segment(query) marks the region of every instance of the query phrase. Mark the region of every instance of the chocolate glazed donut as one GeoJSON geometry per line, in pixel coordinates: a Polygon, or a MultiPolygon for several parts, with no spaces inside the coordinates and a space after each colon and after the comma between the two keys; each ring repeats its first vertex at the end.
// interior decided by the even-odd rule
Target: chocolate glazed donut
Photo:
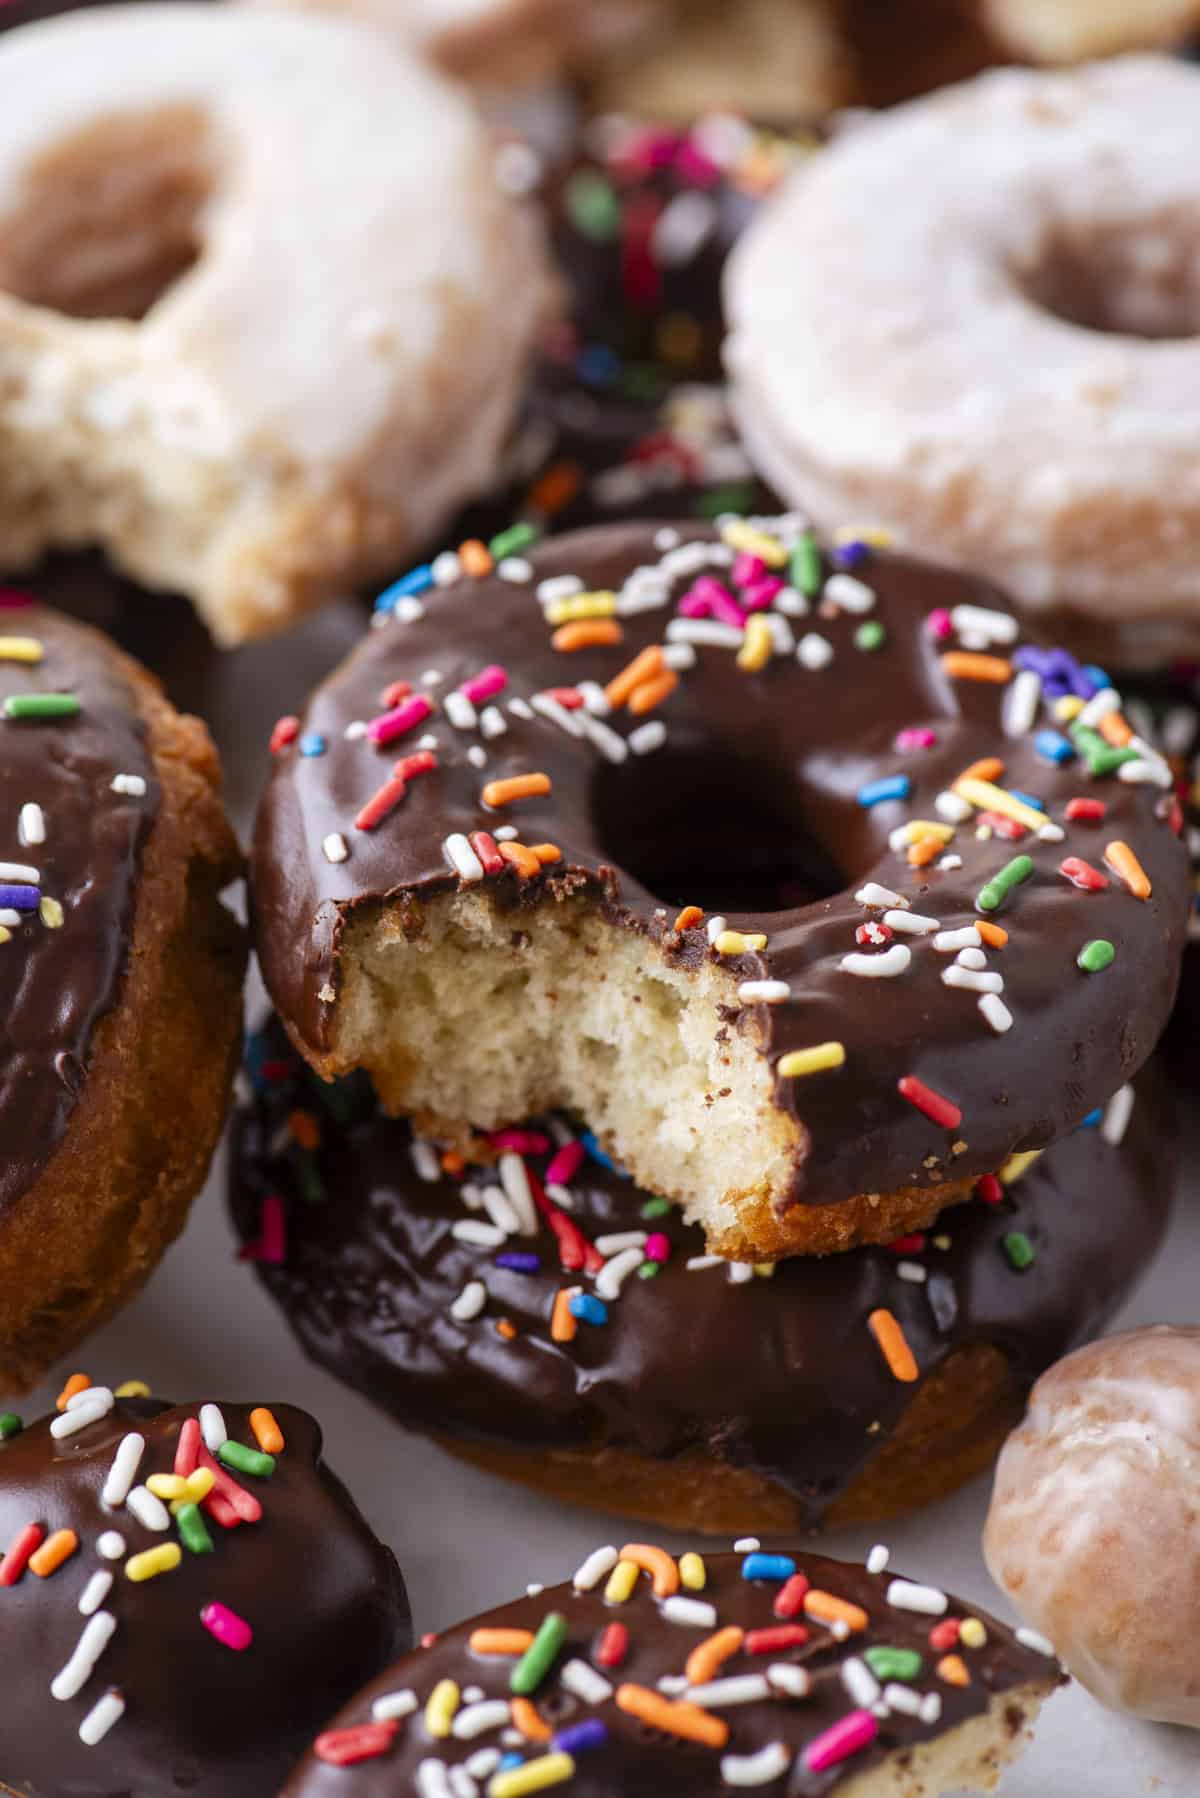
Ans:
{"type": "Polygon", "coordinates": [[[716,1251],[747,1260],[843,1248],[919,1228],[1010,1157],[1066,1134],[1142,1065],[1163,1028],[1175,986],[1187,917],[1188,875],[1166,765],[1125,726],[1106,678],[1066,654],[1016,642],[1017,626],[990,585],[847,541],[828,558],[793,516],[754,524],[611,527],[556,540],[479,575],[419,570],[384,595],[383,622],[276,735],[277,758],[258,818],[252,877],[259,953],[270,992],[295,1043],[323,1075],[367,1067],[388,1109],[415,1114],[429,1133],[460,1141],[554,1104],[579,1111],[644,1187],[683,1202],[716,1251]]]}
{"type": "Polygon", "coordinates": [[[882,1518],[935,1498],[988,1464],[1038,1373],[1105,1324],[1157,1250],[1167,1218],[1172,1168],[1167,1112],[1157,1084],[1145,1075],[1106,1110],[1006,1183],[982,1182],[983,1198],[943,1219],[938,1233],[830,1258],[796,1257],[758,1274],[704,1257],[701,1233],[574,1141],[564,1149],[541,1127],[505,1134],[479,1152],[510,1162],[445,1174],[433,1146],[381,1112],[361,1078],[327,1088],[295,1057],[276,1021],[252,1043],[253,1102],[237,1112],[230,1171],[232,1211],[247,1254],[308,1354],[406,1423],[481,1464],[560,1496],[678,1528],[735,1534],[882,1518]],[[571,1204],[568,1212],[548,1204],[533,1235],[503,1230],[516,1155],[501,1143],[527,1145],[526,1174],[571,1204]],[[893,1377],[869,1325],[881,1308],[896,1318],[918,1370],[911,1383],[893,1377]],[[563,1311],[562,1291],[587,1294],[579,1321],[563,1311]]]}

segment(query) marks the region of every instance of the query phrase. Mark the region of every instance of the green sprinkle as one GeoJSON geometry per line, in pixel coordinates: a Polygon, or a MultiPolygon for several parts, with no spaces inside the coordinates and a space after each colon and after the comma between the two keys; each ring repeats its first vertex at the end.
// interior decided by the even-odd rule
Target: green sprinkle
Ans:
{"type": "Polygon", "coordinates": [[[621,222],[621,205],[616,189],[610,181],[595,171],[583,170],[571,176],[564,188],[564,201],[568,218],[581,235],[594,242],[608,243],[616,241],[621,222]]]}
{"type": "Polygon", "coordinates": [[[1111,775],[1124,763],[1138,758],[1140,752],[1129,746],[1119,747],[1110,745],[1099,732],[1089,726],[1075,723],[1068,727],[1068,733],[1078,752],[1083,756],[1091,773],[1101,777],[1111,775]]]}
{"type": "Polygon", "coordinates": [[[1115,958],[1115,947],[1111,941],[1104,939],[1093,939],[1084,945],[1077,956],[1077,965],[1083,972],[1092,973],[1102,971],[1112,964],[1115,958]]]}
{"type": "Polygon", "coordinates": [[[820,592],[823,581],[823,568],[821,554],[816,538],[810,533],[805,533],[798,540],[792,552],[790,574],[792,583],[799,592],[807,597],[813,598],[820,592]]]}
{"type": "Polygon", "coordinates": [[[1017,1271],[1023,1271],[1033,1264],[1036,1257],[1034,1248],[1027,1235],[1020,1232],[1012,1232],[1005,1235],[1002,1240],[1003,1247],[1012,1268],[1017,1271]]]}
{"type": "Polygon", "coordinates": [[[923,1661],[921,1654],[915,1650],[886,1646],[875,1646],[865,1649],[862,1656],[878,1680],[897,1680],[911,1683],[919,1677],[922,1671],[923,1661]]]}
{"type": "Polygon", "coordinates": [[[671,1202],[662,1197],[657,1196],[648,1199],[641,1207],[640,1215],[644,1219],[650,1219],[665,1215],[672,1209],[671,1202]]]}
{"type": "Polygon", "coordinates": [[[60,693],[10,695],[4,702],[4,715],[12,720],[57,718],[77,715],[81,709],[79,699],[72,694],[60,693]]]}
{"type": "Polygon", "coordinates": [[[712,519],[731,513],[742,517],[753,509],[754,489],[749,483],[727,485],[697,495],[692,508],[693,514],[700,518],[712,519]]]}
{"type": "Polygon", "coordinates": [[[539,528],[530,521],[515,523],[492,538],[488,545],[489,552],[493,559],[498,562],[535,542],[540,534],[539,528]]]}
{"type": "Polygon", "coordinates": [[[568,1625],[564,1614],[550,1611],[542,1620],[533,1642],[514,1668],[510,1678],[510,1690],[518,1696],[530,1696],[536,1691],[548,1674],[554,1661],[567,1639],[568,1625]]]}
{"type": "Polygon", "coordinates": [[[1017,855],[979,890],[976,899],[978,909],[990,912],[998,909],[1007,895],[1012,889],[1030,878],[1034,871],[1034,863],[1029,855],[1017,855]]]}
{"type": "Polygon", "coordinates": [[[8,1412],[0,1414],[0,1441],[6,1440],[20,1434],[23,1428],[22,1418],[14,1413],[8,1412]]]}
{"type": "Polygon", "coordinates": [[[640,1278],[648,1280],[658,1276],[660,1269],[660,1264],[652,1260],[647,1260],[638,1268],[638,1274],[640,1278]]]}
{"type": "Polygon", "coordinates": [[[879,620],[867,620],[855,630],[854,645],[861,651],[873,651],[882,647],[886,640],[886,630],[879,620]]]}
{"type": "Polygon", "coordinates": [[[227,1440],[218,1451],[218,1459],[237,1472],[260,1478],[269,1478],[275,1470],[276,1462],[275,1457],[247,1447],[233,1440],[227,1440]]]}
{"type": "Polygon", "coordinates": [[[213,1552],[213,1543],[198,1505],[189,1502],[180,1505],[175,1517],[180,1537],[185,1547],[193,1554],[204,1554],[213,1552]]]}

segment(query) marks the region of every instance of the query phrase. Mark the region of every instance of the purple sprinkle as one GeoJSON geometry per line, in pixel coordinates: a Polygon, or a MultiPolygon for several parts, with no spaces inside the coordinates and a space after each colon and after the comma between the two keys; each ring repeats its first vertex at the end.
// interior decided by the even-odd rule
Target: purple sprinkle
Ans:
{"type": "Polygon", "coordinates": [[[38,909],[42,897],[40,888],[28,885],[1,884],[0,889],[0,908],[32,912],[38,909]]]}
{"type": "Polygon", "coordinates": [[[864,540],[852,540],[833,548],[831,558],[835,565],[842,569],[851,570],[867,561],[871,554],[871,547],[864,540]]]}
{"type": "Polygon", "coordinates": [[[496,1266],[519,1273],[533,1273],[539,1270],[541,1263],[540,1256],[534,1253],[518,1252],[513,1251],[497,1255],[494,1260],[496,1266]]]}
{"type": "Polygon", "coordinates": [[[591,1718],[555,1735],[553,1744],[556,1750],[572,1755],[589,1752],[604,1746],[610,1735],[607,1727],[599,1718],[591,1718]]]}

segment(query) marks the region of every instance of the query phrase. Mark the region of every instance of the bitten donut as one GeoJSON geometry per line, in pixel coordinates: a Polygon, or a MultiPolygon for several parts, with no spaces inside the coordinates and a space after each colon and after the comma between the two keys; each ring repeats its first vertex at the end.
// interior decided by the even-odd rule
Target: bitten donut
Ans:
{"type": "Polygon", "coordinates": [[[1005,70],[890,113],[843,137],[794,179],[739,243],[725,283],[731,333],[728,352],[746,444],[777,492],[828,522],[863,515],[894,529],[904,543],[1000,578],[1029,613],[1067,610],[1106,635],[1130,663],[1200,643],[1200,493],[1194,479],[1192,422],[1200,389],[1200,290],[1194,270],[1190,152],[1200,88],[1200,69],[1146,56],[1051,75],[1005,70]]]}
{"type": "Polygon", "coordinates": [[[217,755],[201,722],[173,711],[154,680],[96,632],[6,589],[0,614],[0,951],[9,991],[0,1026],[0,1134],[0,1391],[22,1390],[139,1287],[182,1225],[220,1132],[241,1037],[242,933],[218,898],[242,864],[221,804],[217,755]]]}
{"type": "Polygon", "coordinates": [[[1023,643],[999,593],[978,580],[882,553],[852,533],[827,556],[796,516],[719,524],[606,526],[523,550],[524,536],[469,547],[394,582],[364,643],[273,736],[275,763],[257,821],[252,893],[259,956],[271,995],[298,1048],[323,1075],[367,1068],[387,1109],[415,1114],[429,1133],[455,1141],[555,1106],[577,1110],[644,1188],[682,1202],[716,1251],[747,1260],[838,1249],[919,1228],[1017,1152],[1043,1147],[1108,1098],[1149,1055],[1170,1010],[1187,919],[1189,873],[1165,763],[1129,730],[1108,680],[1062,651],[1023,643]]]}
{"type": "Polygon", "coordinates": [[[1200,1329],[1159,1326],[1096,1342],[1066,1358],[1037,1381],[1025,1420],[1003,1448],[984,1534],[984,1553],[992,1576],[1023,1617],[1051,1639],[1072,1674],[1104,1705],[1149,1719],[1200,1728],[1200,1692],[1194,1647],[1200,1597],[1196,1470],[1200,1449],[1200,1329]]]}
{"type": "Polygon", "coordinates": [[[496,479],[547,290],[535,228],[497,187],[489,138],[465,98],[418,61],[344,23],[187,4],[97,8],[4,35],[0,53],[0,566],[20,566],[50,547],[97,542],[145,584],[189,594],[224,643],[280,628],[301,609],[388,568],[496,479]]]}
{"type": "Polygon", "coordinates": [[[875,1549],[869,1568],[799,1552],[763,1553],[753,1537],[733,1553],[675,1555],[651,1542],[597,1548],[569,1581],[531,1594],[445,1632],[374,1680],[318,1737],[281,1798],[408,1798],[409,1792],[484,1792],[488,1798],[517,1798],[552,1787],[573,1798],[647,1798],[664,1790],[714,1798],[734,1787],[770,1787],[793,1798],[931,1798],[954,1789],[990,1790],[1029,1737],[1041,1705],[1064,1680],[1055,1662],[988,1615],[935,1587],[890,1574],[886,1548],[875,1549]]]}
{"type": "Polygon", "coordinates": [[[1126,1088],[1072,1136],[978,1184],[975,1202],[890,1247],[753,1268],[704,1255],[703,1237],[665,1200],[640,1190],[562,1120],[497,1133],[470,1166],[382,1114],[362,1077],[329,1089],[297,1058],[276,1021],[252,1043],[253,1101],[237,1114],[230,1195],[244,1250],[308,1353],[397,1416],[485,1466],[562,1497],[679,1529],[736,1534],[752,1528],[783,1532],[891,1516],[940,1496],[990,1463],[1036,1374],[1104,1324],[1160,1244],[1171,1192],[1169,1133],[1152,1087],[1126,1088]],[[1104,1228],[1096,1230],[1096,1193],[1104,1193],[1104,1228]]]}
{"type": "Polygon", "coordinates": [[[7,1653],[0,1707],[0,1791],[21,1798],[102,1798],[125,1792],[143,1798],[261,1798],[274,1790],[323,1718],[412,1640],[406,1592],[397,1565],[321,1458],[322,1435],[312,1416],[291,1406],[199,1403],[175,1406],[95,1385],[77,1374],[63,1390],[57,1414],[24,1428],[13,1413],[0,1415],[0,1589],[7,1653]]]}

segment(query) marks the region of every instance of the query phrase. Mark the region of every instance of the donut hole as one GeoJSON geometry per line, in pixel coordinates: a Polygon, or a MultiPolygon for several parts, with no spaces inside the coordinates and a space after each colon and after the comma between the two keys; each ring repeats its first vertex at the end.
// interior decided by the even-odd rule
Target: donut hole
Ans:
{"type": "Polygon", "coordinates": [[[198,260],[203,240],[203,216],[216,182],[216,159],[210,124],[200,108],[178,106],[145,113],[116,115],[98,120],[56,144],[26,166],[17,210],[0,220],[0,288],[27,303],[80,319],[141,319],[198,260]]]}
{"type": "Polygon", "coordinates": [[[1059,220],[1044,237],[1032,265],[1017,275],[1026,297],[1044,311],[1086,331],[1152,340],[1190,339],[1200,334],[1200,207],[1172,210],[1149,218],[1083,226],[1059,220]]]}

